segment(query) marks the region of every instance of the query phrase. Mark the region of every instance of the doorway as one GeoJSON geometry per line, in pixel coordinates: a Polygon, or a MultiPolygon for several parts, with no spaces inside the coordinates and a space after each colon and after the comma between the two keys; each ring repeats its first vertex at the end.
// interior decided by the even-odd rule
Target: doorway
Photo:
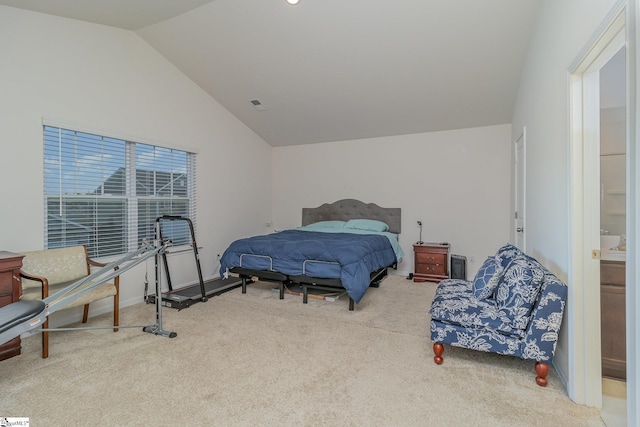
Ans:
{"type": "MultiPolygon", "coordinates": [[[[601,221],[601,204],[603,197],[600,169],[602,99],[601,76],[607,64],[621,51],[625,51],[626,36],[625,32],[626,18],[625,7],[620,7],[602,27],[602,31],[597,33],[570,69],[571,167],[571,221],[570,252],[571,262],[570,281],[575,284],[569,303],[575,308],[570,320],[574,333],[579,336],[570,352],[580,356],[573,358],[579,360],[572,368],[572,373],[575,377],[570,393],[589,406],[603,407],[601,322],[600,271],[602,254],[601,237],[604,231],[601,221]]],[[[626,416],[626,405],[619,411],[621,416],[626,416]]],[[[623,142],[627,145],[625,126],[623,142]]],[[[622,91],[626,101],[626,91],[622,91]]]]}
{"type": "Polygon", "coordinates": [[[599,154],[600,190],[600,282],[602,387],[603,387],[602,418],[608,426],[625,425],[627,396],[626,389],[626,203],[627,186],[626,155],[626,91],[626,51],[623,46],[599,69],[600,103],[600,150],[599,154]]]}

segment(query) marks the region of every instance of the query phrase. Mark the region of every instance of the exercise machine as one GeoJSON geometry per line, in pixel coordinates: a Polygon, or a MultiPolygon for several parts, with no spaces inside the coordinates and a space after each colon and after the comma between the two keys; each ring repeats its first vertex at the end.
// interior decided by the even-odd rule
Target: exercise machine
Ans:
{"type": "MultiPolygon", "coordinates": [[[[156,240],[153,244],[145,243],[138,249],[128,253],[50,296],[42,300],[20,300],[0,308],[0,345],[16,337],[41,325],[49,315],[64,308],[69,304],[104,283],[152,257],[163,254],[171,243],[156,240]]],[[[118,326],[118,328],[141,328],[145,332],[173,338],[178,335],[174,332],[164,330],[162,324],[162,304],[156,303],[156,322],[151,325],[118,326]]],[[[104,329],[113,329],[113,326],[103,327],[84,327],[40,329],[40,331],[54,331],[104,329]]],[[[158,262],[156,276],[156,293],[162,290],[160,264],[158,262]]]]}
{"type": "Polygon", "coordinates": [[[156,255],[156,271],[158,268],[159,258],[162,258],[168,287],[169,291],[147,295],[148,284],[145,282],[145,301],[150,304],[157,301],[156,295],[161,294],[161,304],[169,308],[184,309],[198,302],[206,302],[209,298],[223,293],[242,285],[241,279],[233,277],[225,279],[215,279],[204,281],[203,279],[197,244],[192,220],[181,216],[164,215],[156,219],[156,239],[162,241],[166,241],[168,236],[163,231],[163,223],[179,222],[183,222],[187,224],[191,240],[190,244],[192,248],[195,259],[198,279],[197,283],[174,289],[172,283],[167,260],[167,252],[165,251],[156,255]]]}

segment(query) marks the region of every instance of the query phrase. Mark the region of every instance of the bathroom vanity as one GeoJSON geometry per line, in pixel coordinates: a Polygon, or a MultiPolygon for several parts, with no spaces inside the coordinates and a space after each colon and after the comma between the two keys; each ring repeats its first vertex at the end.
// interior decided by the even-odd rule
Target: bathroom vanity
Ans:
{"type": "Polygon", "coordinates": [[[626,345],[625,290],[625,262],[613,260],[600,260],[601,292],[601,342],[602,372],[603,376],[617,379],[626,380],[626,345]]]}

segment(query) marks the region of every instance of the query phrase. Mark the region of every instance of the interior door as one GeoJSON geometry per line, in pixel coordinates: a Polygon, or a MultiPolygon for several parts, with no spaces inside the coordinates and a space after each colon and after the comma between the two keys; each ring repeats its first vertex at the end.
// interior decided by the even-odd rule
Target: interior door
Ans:
{"type": "Polygon", "coordinates": [[[515,181],[514,185],[515,193],[514,232],[515,240],[514,245],[524,251],[526,242],[525,239],[526,234],[525,223],[525,172],[525,154],[526,128],[523,128],[522,134],[516,139],[514,152],[515,154],[515,166],[514,177],[515,181]]]}

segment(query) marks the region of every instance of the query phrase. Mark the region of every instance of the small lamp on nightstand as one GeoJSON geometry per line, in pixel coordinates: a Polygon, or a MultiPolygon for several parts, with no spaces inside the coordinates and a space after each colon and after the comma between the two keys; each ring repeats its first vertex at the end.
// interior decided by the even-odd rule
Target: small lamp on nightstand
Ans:
{"type": "Polygon", "coordinates": [[[421,245],[425,242],[422,241],[422,223],[419,219],[417,222],[417,223],[420,229],[419,234],[419,241],[415,244],[421,245]]]}

